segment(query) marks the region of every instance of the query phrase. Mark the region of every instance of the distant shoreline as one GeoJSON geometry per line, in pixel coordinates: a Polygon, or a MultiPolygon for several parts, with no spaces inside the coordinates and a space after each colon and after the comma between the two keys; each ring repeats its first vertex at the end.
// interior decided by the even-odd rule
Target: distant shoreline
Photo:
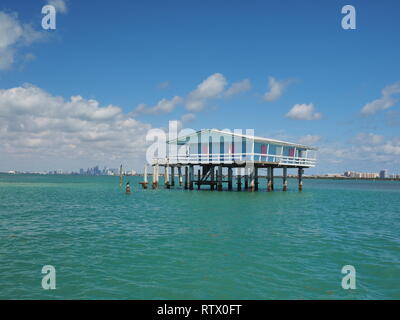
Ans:
{"type": "MultiPolygon", "coordinates": [[[[332,180],[345,180],[378,181],[400,181],[400,178],[358,178],[354,177],[336,176],[324,176],[316,175],[311,176],[303,175],[303,179],[309,179],[332,180]]],[[[71,176],[94,177],[98,177],[102,176],[107,177],[119,177],[119,175],[92,175],[70,174],[54,174],[32,173],[16,173],[0,172],[1,175],[11,175],[9,176],[18,175],[23,175],[58,176],[71,176]]],[[[141,173],[133,175],[122,175],[125,177],[132,177],[136,176],[143,177],[141,173]]],[[[297,175],[288,175],[288,178],[297,179],[297,175]]],[[[273,177],[276,179],[282,179],[283,177],[279,175],[273,177]]],[[[266,176],[259,175],[259,178],[266,178],[266,176]]],[[[148,177],[152,176],[151,172],[148,177]]],[[[225,174],[224,177],[228,177],[225,174]]],[[[194,176],[197,177],[197,175],[194,176]]]]}
{"type": "MultiPolygon", "coordinates": [[[[303,179],[321,179],[340,180],[364,180],[383,181],[400,181],[400,178],[365,178],[347,177],[335,177],[317,176],[303,176],[303,179]]],[[[293,176],[291,176],[291,178],[296,178],[293,176]]]]}

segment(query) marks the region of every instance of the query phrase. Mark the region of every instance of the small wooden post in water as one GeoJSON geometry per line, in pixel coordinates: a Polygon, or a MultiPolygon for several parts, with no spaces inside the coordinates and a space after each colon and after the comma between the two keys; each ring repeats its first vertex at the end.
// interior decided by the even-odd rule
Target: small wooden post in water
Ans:
{"type": "Polygon", "coordinates": [[[148,182],[147,179],[147,163],[144,167],[143,182],[140,182],[140,185],[141,183],[143,189],[147,189],[148,182]]]}
{"type": "Polygon", "coordinates": [[[158,187],[158,163],[154,164],[156,165],[153,165],[152,183],[152,188],[155,189],[158,187]]]}
{"type": "Polygon", "coordinates": [[[283,191],[287,191],[288,186],[287,173],[287,167],[283,167],[283,191]]]}

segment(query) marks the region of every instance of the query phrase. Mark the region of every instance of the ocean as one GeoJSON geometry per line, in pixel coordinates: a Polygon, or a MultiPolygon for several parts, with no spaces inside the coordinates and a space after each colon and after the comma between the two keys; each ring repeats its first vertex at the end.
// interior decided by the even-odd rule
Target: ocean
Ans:
{"type": "Polygon", "coordinates": [[[390,181],[322,180],[304,180],[304,192],[298,192],[296,180],[289,179],[289,192],[282,192],[280,179],[275,178],[275,192],[266,192],[266,179],[260,179],[260,192],[228,192],[187,190],[177,187],[172,189],[142,190],[139,184],[143,177],[124,177],[124,183],[130,181],[133,193],[127,194],[119,186],[119,177],[95,177],[60,175],[4,175],[0,176],[0,299],[400,299],[400,182],[390,181]],[[42,289],[43,265],[53,265],[56,271],[56,290],[42,289]],[[345,275],[341,272],[344,265],[353,265],[356,272],[356,289],[342,289],[342,280],[345,275]]]}

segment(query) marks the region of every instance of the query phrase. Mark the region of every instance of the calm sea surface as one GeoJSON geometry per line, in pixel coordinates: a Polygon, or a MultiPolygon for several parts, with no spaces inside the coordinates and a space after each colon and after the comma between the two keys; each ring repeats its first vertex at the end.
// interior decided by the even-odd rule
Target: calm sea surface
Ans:
{"type": "MultiPolygon", "coordinates": [[[[138,184],[143,178],[129,177],[134,192],[128,196],[118,186],[119,177],[46,176],[26,175],[0,175],[0,299],[268,299],[400,299],[400,182],[375,181],[304,180],[304,192],[297,192],[295,180],[289,180],[289,192],[281,192],[281,182],[276,178],[276,192],[217,192],[175,189],[142,190],[138,184]],[[356,268],[357,290],[343,290],[341,285],[343,265],[352,265],[356,268]],[[43,265],[53,265],[56,269],[56,290],[43,290],[41,286],[43,265]]],[[[265,188],[265,179],[261,179],[262,187],[265,188]]]]}

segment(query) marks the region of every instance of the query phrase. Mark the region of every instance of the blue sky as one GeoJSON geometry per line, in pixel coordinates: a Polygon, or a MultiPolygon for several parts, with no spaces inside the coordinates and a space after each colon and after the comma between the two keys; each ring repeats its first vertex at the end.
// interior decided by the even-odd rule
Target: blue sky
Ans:
{"type": "Polygon", "coordinates": [[[340,172],[347,170],[376,171],[386,168],[391,172],[400,173],[400,105],[397,100],[400,96],[400,45],[398,40],[400,28],[400,4],[396,1],[131,1],[124,0],[110,1],[37,1],[3,0],[0,5],[0,94],[0,121],[2,126],[0,170],[17,170],[76,169],[97,164],[115,166],[121,161],[136,169],[142,168],[145,132],[152,127],[166,127],[169,120],[184,120],[182,126],[194,128],[252,128],[260,136],[310,143],[319,147],[319,165],[311,173],[340,172]],[[42,6],[50,2],[57,7],[57,30],[41,30],[42,6]],[[341,8],[348,3],[356,8],[356,30],[343,30],[341,8]],[[71,103],[73,95],[81,98],[71,103]],[[11,54],[14,61],[6,63],[11,54]],[[154,108],[161,100],[161,108],[154,108]]]}

